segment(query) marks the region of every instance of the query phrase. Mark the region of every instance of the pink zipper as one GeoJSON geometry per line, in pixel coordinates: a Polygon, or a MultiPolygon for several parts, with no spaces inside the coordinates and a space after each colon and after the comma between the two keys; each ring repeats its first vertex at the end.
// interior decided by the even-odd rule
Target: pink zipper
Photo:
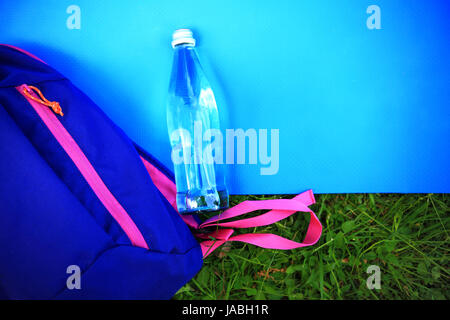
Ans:
{"type": "Polygon", "coordinates": [[[96,195],[108,211],[118,223],[127,235],[133,245],[141,248],[149,249],[147,244],[142,234],[132,219],[106,186],[86,156],[73,138],[57,118],[55,114],[50,108],[42,103],[35,101],[40,98],[25,84],[17,87],[16,88],[30,104],[71,159],[96,195]],[[34,99],[30,98],[31,95],[34,99]]]}

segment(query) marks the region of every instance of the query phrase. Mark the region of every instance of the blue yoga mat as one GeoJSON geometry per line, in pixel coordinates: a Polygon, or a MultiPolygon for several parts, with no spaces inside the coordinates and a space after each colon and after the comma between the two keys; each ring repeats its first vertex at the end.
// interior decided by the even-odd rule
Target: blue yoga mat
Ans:
{"type": "Polygon", "coordinates": [[[267,129],[268,152],[277,150],[270,142],[272,129],[278,130],[278,153],[268,165],[261,162],[259,146],[256,164],[249,164],[251,148],[247,146],[246,164],[227,165],[229,192],[236,194],[298,193],[310,187],[317,193],[388,192],[450,192],[450,4],[445,1],[333,1],[212,1],[208,0],[174,1],[17,1],[0,1],[0,41],[20,47],[37,55],[69,78],[95,101],[129,136],[172,169],[166,122],[165,102],[172,63],[171,33],[178,28],[192,28],[197,39],[197,52],[216,96],[223,129],[253,130],[260,141],[265,139],[258,129],[267,129]],[[272,174],[263,174],[261,169],[270,167],[272,174]]]}

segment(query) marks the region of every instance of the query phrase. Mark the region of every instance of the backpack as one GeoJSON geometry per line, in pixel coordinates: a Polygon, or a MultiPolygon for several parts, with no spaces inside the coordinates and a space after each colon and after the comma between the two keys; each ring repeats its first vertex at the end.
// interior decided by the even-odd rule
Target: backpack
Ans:
{"type": "Polygon", "coordinates": [[[62,75],[38,58],[16,47],[0,44],[0,298],[7,299],[169,299],[200,270],[204,258],[226,241],[239,241],[274,249],[292,249],[315,244],[321,236],[322,226],[308,206],[314,203],[313,192],[309,190],[291,199],[245,201],[203,222],[195,215],[180,216],[176,209],[176,189],[172,172],[151,155],[128,138],[125,133],[110,120],[98,106],[62,75]],[[299,211],[309,213],[311,218],[304,242],[299,243],[271,234],[250,233],[233,236],[234,229],[267,225],[281,220],[299,211]],[[223,221],[257,210],[270,210],[258,216],[235,221],[223,221]]]}

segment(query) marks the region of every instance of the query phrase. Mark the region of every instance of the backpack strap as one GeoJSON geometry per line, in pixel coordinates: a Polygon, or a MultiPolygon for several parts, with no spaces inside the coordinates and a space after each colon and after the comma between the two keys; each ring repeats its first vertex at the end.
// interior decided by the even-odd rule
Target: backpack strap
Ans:
{"type": "Polygon", "coordinates": [[[319,220],[313,211],[307,207],[315,202],[312,191],[309,190],[291,199],[261,200],[257,201],[245,201],[233,207],[226,210],[220,215],[210,218],[199,226],[199,229],[214,226],[222,226],[238,228],[244,228],[262,226],[272,224],[286,218],[299,211],[310,213],[310,220],[307,232],[303,242],[299,243],[273,234],[268,234],[254,233],[242,234],[232,237],[234,229],[222,229],[216,230],[210,233],[198,234],[197,236],[203,239],[214,238],[214,240],[207,240],[200,243],[204,259],[217,248],[226,242],[231,241],[238,241],[255,245],[263,248],[287,250],[314,245],[320,238],[322,231],[322,226],[319,220]],[[245,214],[253,211],[271,209],[273,209],[268,212],[255,217],[229,222],[220,222],[220,221],[245,214]]]}
{"type": "Polygon", "coordinates": [[[288,217],[298,211],[307,212],[313,212],[307,207],[310,205],[316,203],[311,189],[298,195],[292,199],[257,200],[256,201],[246,200],[237,205],[224,211],[223,213],[211,218],[200,224],[199,228],[203,228],[215,226],[243,228],[263,226],[272,224],[288,217]],[[258,210],[269,210],[272,209],[276,209],[255,217],[229,222],[221,222],[221,221],[235,217],[258,210]]]}
{"type": "MultiPolygon", "coordinates": [[[[319,240],[322,232],[322,226],[318,218],[309,206],[315,203],[315,198],[311,189],[296,196],[292,199],[255,200],[255,201],[248,200],[226,210],[220,214],[210,218],[203,222],[198,222],[194,215],[181,215],[181,217],[187,225],[196,230],[203,231],[210,227],[247,228],[269,225],[282,220],[297,212],[308,212],[310,215],[310,220],[307,232],[302,244],[273,234],[250,233],[248,234],[242,234],[232,237],[234,229],[219,229],[212,232],[200,232],[195,235],[201,239],[215,239],[202,241],[200,244],[203,254],[203,258],[205,258],[218,247],[228,241],[238,241],[251,244],[265,248],[286,250],[313,245],[319,240]],[[225,222],[223,221],[252,212],[258,210],[271,210],[255,217],[232,221],[225,222]]],[[[174,182],[162,173],[141,155],[141,158],[154,183],[163,195],[176,210],[176,187],[174,182]]]]}
{"type": "MultiPolygon", "coordinates": [[[[140,154],[141,159],[151,178],[153,182],[163,196],[177,212],[176,197],[176,186],[174,182],[162,172],[141,155],[140,154]]],[[[191,228],[198,229],[199,223],[194,216],[190,215],[180,215],[184,222],[191,228]]]]}

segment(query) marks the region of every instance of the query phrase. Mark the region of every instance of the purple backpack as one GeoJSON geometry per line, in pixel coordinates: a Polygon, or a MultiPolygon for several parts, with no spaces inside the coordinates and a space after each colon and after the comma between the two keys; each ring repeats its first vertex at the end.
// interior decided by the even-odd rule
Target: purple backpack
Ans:
{"type": "Polygon", "coordinates": [[[200,270],[204,258],[226,241],[241,241],[266,248],[289,249],[312,245],[321,237],[322,225],[308,206],[314,203],[313,193],[309,190],[291,199],[255,201],[245,201],[204,222],[193,216],[180,216],[176,210],[176,190],[172,173],[152,156],[134,143],[103,113],[99,107],[62,75],[38,58],[20,49],[6,45],[0,46],[0,299],[168,299],[200,270]],[[281,220],[299,211],[309,213],[311,218],[304,242],[299,243],[271,234],[250,233],[233,236],[233,228],[264,226],[281,220]],[[258,216],[234,221],[227,220],[255,210],[270,210],[258,216]],[[69,280],[75,272],[79,273],[78,285],[72,286],[69,280]],[[202,232],[192,232],[207,228],[202,232]]]}

